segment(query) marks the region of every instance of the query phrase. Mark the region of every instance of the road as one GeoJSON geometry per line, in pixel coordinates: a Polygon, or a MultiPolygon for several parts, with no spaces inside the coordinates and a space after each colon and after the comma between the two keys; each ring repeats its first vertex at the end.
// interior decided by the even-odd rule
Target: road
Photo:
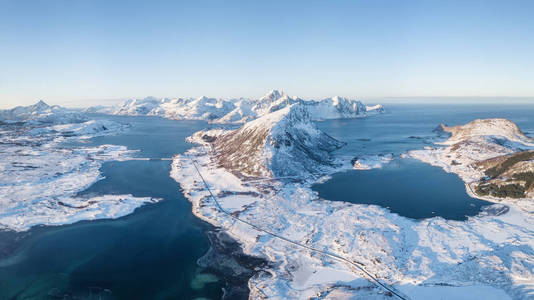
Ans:
{"type": "Polygon", "coordinates": [[[190,156],[191,161],[192,161],[197,173],[201,179],[209,193],[211,198],[214,200],[218,209],[225,214],[239,222],[243,223],[253,228],[258,231],[263,232],[276,238],[306,249],[323,254],[348,264],[352,270],[364,275],[370,282],[375,284],[383,289],[390,294],[395,296],[400,299],[409,299],[407,296],[403,295],[398,291],[385,283],[383,283],[363,268],[363,264],[358,262],[353,261],[335,253],[328,251],[317,249],[277,234],[266,229],[264,229],[256,225],[231,214],[222,207],[217,198],[212,192],[209,186],[202,175],[197,165],[197,162],[190,156]]]}

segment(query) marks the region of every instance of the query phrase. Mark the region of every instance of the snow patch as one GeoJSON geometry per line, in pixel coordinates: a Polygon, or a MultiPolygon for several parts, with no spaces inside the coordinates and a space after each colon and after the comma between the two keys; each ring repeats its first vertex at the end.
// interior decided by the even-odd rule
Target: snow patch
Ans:
{"type": "Polygon", "coordinates": [[[353,168],[357,170],[368,170],[372,169],[381,168],[386,164],[390,163],[394,158],[393,154],[389,153],[389,154],[370,155],[366,155],[354,158],[352,162],[353,162],[353,168]]]}

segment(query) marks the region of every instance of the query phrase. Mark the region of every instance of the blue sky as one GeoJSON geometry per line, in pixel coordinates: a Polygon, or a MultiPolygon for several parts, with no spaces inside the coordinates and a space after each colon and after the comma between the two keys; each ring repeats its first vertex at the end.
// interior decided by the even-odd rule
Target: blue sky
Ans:
{"type": "Polygon", "coordinates": [[[0,1],[0,107],[31,104],[41,98],[53,104],[90,105],[127,97],[162,96],[186,96],[257,97],[274,88],[281,89],[292,95],[314,98],[337,95],[363,98],[449,96],[534,97],[534,1],[203,1],[0,1]]]}

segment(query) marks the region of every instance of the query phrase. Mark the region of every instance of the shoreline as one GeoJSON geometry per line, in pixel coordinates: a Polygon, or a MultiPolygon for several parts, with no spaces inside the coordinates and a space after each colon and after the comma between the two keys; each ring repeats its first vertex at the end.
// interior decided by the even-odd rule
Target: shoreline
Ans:
{"type": "MultiPolygon", "coordinates": [[[[221,211],[217,208],[213,210],[215,214],[214,216],[207,216],[201,212],[202,208],[209,206],[217,206],[217,204],[211,196],[207,194],[198,199],[188,198],[186,193],[186,198],[193,204],[193,214],[200,219],[222,230],[229,235],[240,244],[246,254],[250,256],[264,259],[264,255],[257,253],[253,253],[253,245],[254,241],[249,238],[243,240],[245,232],[250,234],[250,231],[257,232],[251,235],[260,236],[260,231],[256,230],[255,227],[259,228],[259,226],[245,223],[245,228],[238,228],[244,226],[238,226],[234,223],[225,222],[224,225],[216,221],[222,219],[216,216],[224,216],[225,212],[221,211]],[[252,225],[251,229],[247,231],[246,227],[252,225]]],[[[205,168],[211,169],[213,163],[210,157],[208,147],[205,145],[201,145],[190,150],[201,151],[201,155],[197,155],[194,157],[203,159],[204,161],[199,164],[200,168],[207,167],[205,168]]],[[[258,277],[252,277],[248,284],[251,291],[251,297],[255,298],[264,296],[268,296],[264,284],[259,284],[253,279],[258,279],[258,277]]],[[[184,154],[176,155],[173,164],[173,170],[171,173],[175,171],[175,165],[176,159],[180,159],[183,157],[189,157],[189,160],[194,164],[192,155],[187,153],[184,154]]],[[[378,288],[373,284],[367,287],[364,283],[363,287],[368,290],[372,290],[378,288]]],[[[269,179],[277,185],[281,185],[282,183],[276,179],[269,179]]],[[[282,237],[283,244],[285,242],[294,243],[294,242],[282,237]]],[[[311,253],[316,252],[308,247],[305,252],[311,251],[311,253]]],[[[181,186],[181,182],[171,175],[181,186]]],[[[260,273],[265,273],[266,271],[262,269],[260,273]]],[[[362,278],[366,276],[359,275],[358,278],[362,278]]],[[[339,168],[344,170],[346,166],[339,168]]],[[[267,271],[267,273],[271,273],[272,277],[272,271],[267,271]]],[[[329,175],[325,174],[322,178],[329,175]]],[[[306,184],[311,186],[311,183],[306,184]]],[[[269,232],[268,235],[273,234],[269,232]]],[[[339,255],[337,259],[341,258],[339,255]]],[[[394,290],[395,292],[399,293],[398,291],[394,290]]],[[[248,183],[246,180],[244,183],[248,183]]]]}
{"type": "MultiPolygon", "coordinates": [[[[363,277],[367,277],[370,282],[375,284],[379,287],[384,289],[388,295],[392,296],[394,295],[400,299],[404,299],[408,298],[392,287],[385,284],[376,278],[363,268],[363,264],[356,261],[352,261],[340,255],[324,250],[320,250],[300,243],[262,228],[247,221],[241,219],[237,216],[232,215],[223,208],[217,198],[212,192],[209,186],[200,172],[194,160],[192,160],[195,169],[202,180],[211,197],[216,204],[219,210],[232,218],[245,224],[261,232],[289,243],[310,251],[322,254],[338,260],[349,265],[351,269],[355,269],[363,274],[363,277]]],[[[211,147],[209,153],[213,154],[211,147]]],[[[309,188],[313,182],[307,186],[309,188]]]]}
{"type": "MultiPolygon", "coordinates": [[[[250,257],[241,255],[236,247],[237,241],[225,239],[223,243],[218,239],[209,238],[213,232],[218,232],[218,228],[192,214],[191,203],[183,197],[179,199],[166,198],[156,203],[139,207],[134,212],[123,217],[94,220],[84,220],[71,224],[65,224],[57,226],[36,226],[26,231],[20,232],[10,231],[0,232],[3,239],[0,248],[0,266],[6,268],[28,268],[27,261],[36,255],[35,251],[31,251],[36,245],[44,244],[55,250],[54,240],[65,240],[64,236],[70,236],[74,233],[84,234],[89,231],[100,232],[106,228],[113,232],[123,232],[132,235],[124,226],[135,226],[162,212],[162,207],[176,207],[170,203],[177,201],[184,203],[188,208],[183,209],[183,213],[190,215],[195,227],[201,230],[195,240],[205,241],[208,247],[205,252],[195,253],[191,260],[197,273],[191,275],[189,271],[176,271],[180,276],[181,272],[186,276],[185,281],[175,283],[177,287],[181,286],[215,284],[206,291],[210,291],[220,285],[221,296],[227,295],[222,299],[247,299],[249,293],[246,289],[250,277],[254,276],[254,271],[257,265],[261,263],[250,257]],[[212,264],[202,264],[198,261],[209,256],[218,259],[212,264]],[[225,267],[229,265],[237,269],[236,273],[225,267]],[[215,274],[217,283],[213,283],[213,278],[215,274]],[[226,264],[215,262],[226,262],[226,264]],[[232,264],[227,263],[231,260],[232,264]]],[[[102,282],[102,286],[110,293],[124,293],[125,286],[114,286],[114,278],[105,277],[109,281],[102,282]]],[[[80,286],[68,286],[68,290],[59,289],[57,293],[74,294],[83,294],[87,290],[82,281],[80,286]]],[[[103,251],[115,252],[108,248],[109,241],[105,243],[96,243],[95,247],[102,247],[103,251]]],[[[76,249],[73,255],[83,251],[80,247],[72,246],[76,249]]],[[[166,166],[163,179],[168,178],[168,171],[166,166]]],[[[64,269],[68,271],[70,263],[66,262],[64,269]]],[[[170,182],[177,188],[177,184],[169,178],[170,182]]],[[[75,276],[66,271],[65,276],[75,276]]],[[[28,284],[29,288],[34,288],[33,284],[28,284]]],[[[105,270],[105,266],[97,267],[105,270]]],[[[197,292],[192,286],[193,292],[197,292]]],[[[201,288],[198,292],[203,293],[201,288]]],[[[139,247],[150,247],[148,245],[139,247]]],[[[170,163],[167,168],[170,170],[170,163]]],[[[9,291],[4,291],[9,295],[9,291]]],[[[172,230],[170,226],[168,230],[172,230]]]]}
{"type": "MultiPolygon", "coordinates": [[[[410,283],[410,273],[396,268],[385,270],[370,261],[361,254],[368,253],[381,253],[374,250],[364,250],[358,254],[346,248],[346,239],[339,240],[342,243],[332,249],[332,242],[337,240],[335,233],[313,228],[326,221],[330,223],[330,215],[343,214],[357,214],[361,217],[342,218],[347,221],[346,226],[338,227],[341,232],[351,228],[359,228],[363,224],[353,221],[364,216],[368,217],[375,215],[377,223],[383,222],[397,228],[398,233],[390,237],[382,235],[383,230],[374,226],[360,230],[368,234],[374,231],[379,239],[386,238],[384,246],[394,241],[399,233],[403,240],[407,239],[405,231],[416,230],[416,232],[427,226],[439,228],[443,225],[457,227],[463,231],[472,226],[482,226],[480,234],[484,234],[485,223],[491,223],[501,216],[477,216],[461,222],[445,220],[441,218],[433,218],[420,222],[416,222],[389,212],[384,208],[369,207],[344,203],[336,203],[326,200],[315,201],[317,197],[309,188],[315,180],[298,184],[282,181],[272,182],[268,185],[261,185],[261,189],[268,189],[264,195],[250,196],[251,200],[241,205],[230,204],[240,202],[238,193],[251,193],[254,188],[226,171],[215,166],[206,144],[197,145],[185,153],[174,157],[171,177],[179,183],[188,199],[193,205],[193,214],[228,233],[241,244],[245,253],[254,256],[265,257],[272,262],[274,257],[282,258],[282,263],[267,270],[271,274],[271,278],[253,277],[248,285],[259,286],[263,294],[275,297],[293,297],[321,293],[327,290],[342,293],[348,293],[347,282],[354,284],[361,275],[356,276],[352,281],[342,276],[338,279],[334,276],[322,278],[322,281],[299,280],[300,269],[305,266],[298,264],[295,270],[289,271],[290,277],[285,279],[279,278],[287,271],[282,271],[284,265],[291,265],[296,261],[309,260],[307,268],[311,268],[320,273],[325,267],[335,274],[349,269],[337,263],[329,262],[333,269],[316,261],[317,256],[303,251],[296,255],[297,250],[268,239],[258,231],[243,226],[231,221],[216,208],[217,204],[211,199],[209,194],[201,185],[200,178],[192,180],[186,176],[193,177],[191,161],[195,159],[199,161],[200,172],[208,174],[207,184],[214,190],[214,194],[222,193],[221,206],[234,208],[230,212],[249,219],[254,214],[254,220],[277,233],[289,232],[284,236],[290,236],[299,240],[304,240],[307,244],[313,241],[311,245],[325,245],[337,253],[343,253],[356,260],[360,257],[366,267],[372,266],[371,272],[379,274],[378,276],[404,293],[423,289],[422,285],[410,283]],[[307,229],[296,225],[294,219],[311,218],[307,229]],[[305,237],[316,230],[323,238],[317,241],[305,237]],[[283,227],[278,226],[282,220],[286,220],[286,214],[294,215],[293,220],[283,227]],[[322,222],[312,221],[314,215],[324,215],[322,222]],[[302,193],[299,201],[294,194],[295,188],[302,193]],[[296,205],[305,212],[289,209],[289,207],[296,205]],[[301,232],[292,231],[295,226],[301,228],[301,232]],[[264,288],[269,286],[279,286],[277,288],[264,288]],[[273,211],[280,211],[280,214],[273,214],[273,211]],[[300,203],[290,204],[293,200],[300,203]],[[325,239],[325,235],[330,237],[325,239]]],[[[464,278],[457,281],[445,281],[448,286],[470,287],[485,286],[501,298],[506,298],[499,288],[503,288],[510,293],[518,295],[512,285],[502,283],[497,285],[488,282],[464,278]]],[[[380,261],[389,261],[394,265],[414,258],[402,258],[405,254],[392,254],[398,249],[407,247],[413,251],[419,247],[406,241],[397,246],[390,245],[391,254],[380,255],[380,261]]],[[[369,290],[369,297],[383,297],[376,287],[369,290]]],[[[324,178],[335,172],[346,170],[348,163],[317,179],[324,178]]],[[[432,289],[442,290],[441,286],[444,282],[438,280],[432,285],[432,289]]],[[[251,288],[251,297],[260,297],[251,288]]],[[[476,238],[465,237],[475,241],[472,247],[477,248],[476,238]]],[[[451,243],[447,238],[439,243],[451,243]]],[[[450,257],[460,263],[464,260],[450,257]]],[[[443,273],[452,272],[455,268],[451,265],[452,269],[443,273]]],[[[472,235],[469,231],[465,231],[467,236],[472,235]]],[[[465,251],[460,248],[454,251],[465,251]]],[[[428,233],[430,237],[436,233],[428,233]]],[[[445,278],[450,275],[444,274],[445,278]]]]}

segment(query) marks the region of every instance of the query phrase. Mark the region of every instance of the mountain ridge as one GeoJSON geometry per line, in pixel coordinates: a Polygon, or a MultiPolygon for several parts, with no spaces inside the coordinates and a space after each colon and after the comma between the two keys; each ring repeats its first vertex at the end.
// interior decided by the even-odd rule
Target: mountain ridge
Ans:
{"type": "Polygon", "coordinates": [[[180,120],[205,120],[214,123],[232,123],[241,124],[292,104],[299,103],[307,106],[313,120],[365,117],[369,114],[380,113],[384,111],[382,105],[365,106],[361,101],[337,96],[318,100],[305,100],[298,97],[293,97],[277,90],[271,90],[263,96],[257,99],[237,98],[226,99],[220,98],[209,98],[204,96],[197,98],[159,98],[150,97],[139,99],[130,99],[125,101],[117,106],[104,108],[100,107],[88,108],[88,111],[119,115],[151,115],[180,120]]]}
{"type": "Polygon", "coordinates": [[[11,109],[0,110],[0,122],[7,123],[17,123],[17,122],[38,124],[47,123],[61,124],[70,123],[78,123],[87,121],[87,118],[82,114],[77,111],[56,105],[50,106],[42,100],[39,100],[38,102],[32,105],[24,106],[18,106],[11,109]]]}

